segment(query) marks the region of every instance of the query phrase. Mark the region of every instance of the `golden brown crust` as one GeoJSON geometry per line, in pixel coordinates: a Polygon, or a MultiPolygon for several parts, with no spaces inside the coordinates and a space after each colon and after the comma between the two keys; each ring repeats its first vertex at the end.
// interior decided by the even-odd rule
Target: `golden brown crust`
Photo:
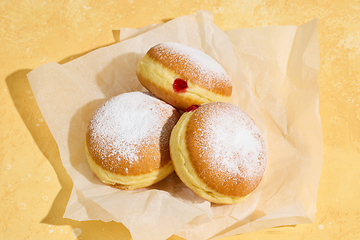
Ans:
{"type": "MultiPolygon", "coordinates": [[[[255,131],[255,126],[250,117],[245,120],[248,125],[244,127],[252,130],[252,140],[255,144],[259,144],[257,158],[252,163],[248,163],[247,157],[240,154],[236,151],[232,152],[225,150],[230,149],[226,147],[222,150],[220,158],[227,154],[232,161],[235,154],[237,159],[245,159],[238,162],[237,167],[232,169],[219,161],[213,157],[218,153],[211,151],[220,143],[216,139],[212,140],[209,138],[214,137],[213,132],[220,131],[211,129],[219,127],[212,120],[215,111],[219,111],[219,114],[224,114],[223,119],[234,116],[226,116],[227,110],[223,112],[218,110],[229,108],[230,112],[238,109],[227,103],[210,103],[202,106],[193,113],[188,123],[186,131],[186,143],[187,149],[191,163],[197,174],[205,184],[216,192],[227,196],[236,197],[244,197],[253,191],[259,184],[264,174],[267,156],[265,143],[261,136],[259,131],[255,131]],[[255,170],[250,174],[245,173],[247,168],[255,170]],[[211,132],[211,136],[207,136],[207,132],[211,132]]],[[[225,135],[223,141],[229,137],[225,135]]],[[[226,163],[226,165],[231,165],[232,163],[226,163]]],[[[235,126],[228,126],[231,128],[235,126]]]]}
{"type": "Polygon", "coordinates": [[[174,171],[173,166],[171,162],[170,162],[161,168],[157,170],[152,171],[152,172],[139,175],[122,175],[110,172],[104,169],[96,163],[90,155],[87,146],[85,147],[86,157],[88,162],[91,169],[98,178],[104,183],[113,187],[125,190],[138,189],[136,188],[146,187],[156,183],[160,181],[166,177],[174,171]]]}
{"type": "MultiPolygon", "coordinates": [[[[171,161],[169,150],[169,140],[172,128],[180,117],[180,113],[170,105],[154,97],[144,93],[136,92],[119,95],[116,97],[121,97],[130,103],[136,105],[137,101],[142,101],[145,109],[147,107],[146,113],[159,115],[152,122],[156,124],[150,129],[143,128],[141,131],[154,131],[150,133],[138,133],[138,135],[144,137],[132,142],[127,139],[129,137],[134,138],[131,131],[127,131],[128,136],[119,134],[114,137],[112,133],[112,129],[120,128],[126,124],[121,122],[121,118],[113,124],[118,126],[111,126],[107,125],[115,122],[107,120],[111,116],[114,121],[114,116],[109,115],[109,106],[102,105],[94,114],[89,123],[86,135],[86,145],[90,156],[95,163],[100,167],[112,173],[121,175],[134,176],[150,173],[160,169],[167,165],[171,161]],[[123,153],[124,149],[129,151],[129,153],[123,153]],[[111,130],[103,130],[107,128],[111,130]],[[130,102],[128,98],[132,99],[130,102]],[[121,148],[119,151],[119,144],[121,148]]],[[[143,114],[142,109],[127,109],[125,105],[125,109],[129,112],[122,112],[126,119],[130,112],[138,112],[127,119],[128,125],[125,127],[133,127],[135,131],[140,131],[141,125],[144,121],[138,118],[149,118],[155,116],[143,114]],[[135,124],[131,125],[133,121],[140,124],[135,124]]],[[[119,108],[119,105],[114,106],[119,108]]],[[[122,130],[117,130],[121,133],[122,130]]]]}
{"type": "Polygon", "coordinates": [[[157,142],[158,140],[154,138],[150,140],[151,143],[140,145],[136,148],[139,156],[141,156],[138,161],[130,162],[126,159],[122,158],[117,155],[107,157],[106,161],[104,161],[101,152],[94,150],[99,147],[94,145],[95,144],[90,145],[90,138],[92,138],[94,143],[97,141],[94,133],[93,135],[92,131],[87,131],[86,138],[86,143],[89,150],[90,155],[96,164],[102,168],[114,173],[122,175],[130,175],[134,176],[149,173],[153,171],[161,168],[171,161],[169,152],[168,143],[170,133],[167,129],[164,133],[164,137],[160,139],[160,144],[157,142]]]}
{"type": "Polygon", "coordinates": [[[156,96],[157,96],[166,102],[172,105],[181,110],[185,111],[189,106],[193,105],[197,105],[210,102],[204,99],[198,99],[194,102],[193,96],[185,95],[183,94],[180,98],[177,93],[172,90],[172,88],[168,89],[163,87],[159,85],[157,85],[147,79],[147,78],[140,74],[137,74],[138,78],[142,85],[148,90],[156,96]]]}
{"type": "Polygon", "coordinates": [[[161,43],[151,48],[143,57],[139,62],[137,66],[136,73],[139,80],[142,85],[156,96],[177,108],[184,111],[192,105],[200,105],[205,103],[222,101],[227,102],[230,100],[232,86],[230,78],[222,66],[209,56],[199,50],[176,43],[161,43]]]}
{"type": "MultiPolygon", "coordinates": [[[[150,58],[175,72],[177,74],[183,79],[187,81],[191,82],[201,87],[222,95],[226,96],[230,96],[232,92],[232,86],[230,78],[227,74],[212,74],[208,71],[203,69],[195,62],[191,60],[191,56],[183,56],[181,51],[176,48],[169,50],[172,46],[170,46],[165,43],[163,44],[159,44],[153,47],[146,53],[150,58]]],[[[196,55],[198,50],[192,49],[191,54],[196,55]]],[[[219,66],[221,65],[217,63],[219,66]]]]}

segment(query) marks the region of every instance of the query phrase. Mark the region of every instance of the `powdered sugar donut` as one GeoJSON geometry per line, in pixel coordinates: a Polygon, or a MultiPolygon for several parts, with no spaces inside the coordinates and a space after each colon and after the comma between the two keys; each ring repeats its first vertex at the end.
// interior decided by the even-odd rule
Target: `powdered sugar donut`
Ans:
{"type": "Polygon", "coordinates": [[[179,109],[185,110],[192,105],[199,105],[204,103],[220,101],[227,102],[230,98],[232,90],[232,86],[231,81],[227,73],[219,63],[208,55],[201,51],[178,43],[170,42],[165,42],[152,47],[140,61],[137,66],[137,76],[141,84],[156,96],[160,98],[179,109]]]}
{"type": "Polygon", "coordinates": [[[86,147],[87,159],[92,170],[104,183],[123,189],[134,189],[149,186],[161,180],[173,172],[173,167],[170,159],[169,148],[169,140],[172,129],[181,115],[175,108],[161,100],[149,94],[138,92],[132,92],[126,93],[113,97],[95,111],[89,122],[86,137],[86,147]]]}
{"type": "Polygon", "coordinates": [[[238,107],[229,103],[219,102],[216,102],[203,105],[191,112],[184,113],[172,131],[170,142],[170,151],[174,167],[176,172],[182,181],[191,189],[201,197],[212,202],[230,204],[242,201],[247,196],[258,186],[264,174],[267,160],[267,152],[266,145],[260,131],[251,118],[242,110],[238,107]]]}

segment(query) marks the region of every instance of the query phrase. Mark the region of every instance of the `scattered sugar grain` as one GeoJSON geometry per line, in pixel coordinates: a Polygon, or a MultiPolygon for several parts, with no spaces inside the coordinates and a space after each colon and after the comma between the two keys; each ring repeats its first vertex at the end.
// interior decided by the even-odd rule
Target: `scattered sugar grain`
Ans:
{"type": "Polygon", "coordinates": [[[322,230],[325,228],[324,225],[320,224],[322,225],[318,225],[318,227],[321,231],[322,230]]]}

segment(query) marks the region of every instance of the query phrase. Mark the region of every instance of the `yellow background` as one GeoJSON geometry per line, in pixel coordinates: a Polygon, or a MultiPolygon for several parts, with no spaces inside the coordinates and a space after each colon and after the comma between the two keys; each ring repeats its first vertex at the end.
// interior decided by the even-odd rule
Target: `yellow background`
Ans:
{"type": "MultiPolygon", "coordinates": [[[[324,159],[318,194],[316,221],[312,224],[279,227],[226,238],[227,240],[258,239],[360,239],[360,73],[360,1],[327,1],[321,0],[285,1],[186,0],[158,1],[132,0],[105,1],[83,0],[76,1],[66,0],[52,1],[44,0],[22,1],[2,0],[0,4],[0,176],[0,239],[77,239],[116,239],[132,239],[129,232],[121,223],[94,221],[80,222],[62,218],[72,187],[72,182],[61,163],[57,146],[39,110],[26,77],[27,72],[45,63],[52,61],[64,63],[95,49],[116,42],[120,27],[138,28],[154,23],[159,23],[203,9],[214,13],[214,23],[223,30],[274,25],[300,25],[315,18],[319,18],[320,67],[319,71],[320,101],[319,107],[321,116],[324,145],[324,159]]],[[[171,236],[170,240],[179,240],[179,237],[171,236]]]]}

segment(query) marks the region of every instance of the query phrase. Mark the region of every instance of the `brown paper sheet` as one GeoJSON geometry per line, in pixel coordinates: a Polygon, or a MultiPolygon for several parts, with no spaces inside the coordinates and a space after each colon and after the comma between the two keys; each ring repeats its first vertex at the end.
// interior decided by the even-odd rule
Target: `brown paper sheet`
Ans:
{"type": "Polygon", "coordinates": [[[81,221],[90,220],[115,221],[122,222],[130,231],[134,239],[165,239],[175,234],[190,240],[199,239],[218,238],[277,226],[312,222],[315,218],[317,192],[321,169],[323,151],[321,125],[318,107],[318,88],[317,77],[319,61],[319,54],[317,38],[317,19],[300,26],[269,27],[250,29],[235,29],[224,32],[214,25],[212,13],[199,11],[195,14],[178,18],[163,24],[153,25],[140,29],[121,29],[121,42],[94,51],[65,64],[48,63],[35,69],[27,75],[40,109],[58,145],[62,162],[74,184],[64,217],[81,221]],[[266,175],[260,185],[244,202],[225,206],[212,204],[200,198],[180,182],[175,173],[161,182],[150,187],[131,191],[123,191],[106,186],[100,182],[90,169],[86,161],[84,150],[85,131],[89,119],[94,110],[111,97],[124,92],[145,90],[138,81],[135,74],[136,64],[149,48],[158,43],[166,41],[179,42],[202,50],[214,58],[225,68],[233,82],[233,95],[231,102],[243,108],[255,121],[266,137],[269,151],[266,175]]]}

